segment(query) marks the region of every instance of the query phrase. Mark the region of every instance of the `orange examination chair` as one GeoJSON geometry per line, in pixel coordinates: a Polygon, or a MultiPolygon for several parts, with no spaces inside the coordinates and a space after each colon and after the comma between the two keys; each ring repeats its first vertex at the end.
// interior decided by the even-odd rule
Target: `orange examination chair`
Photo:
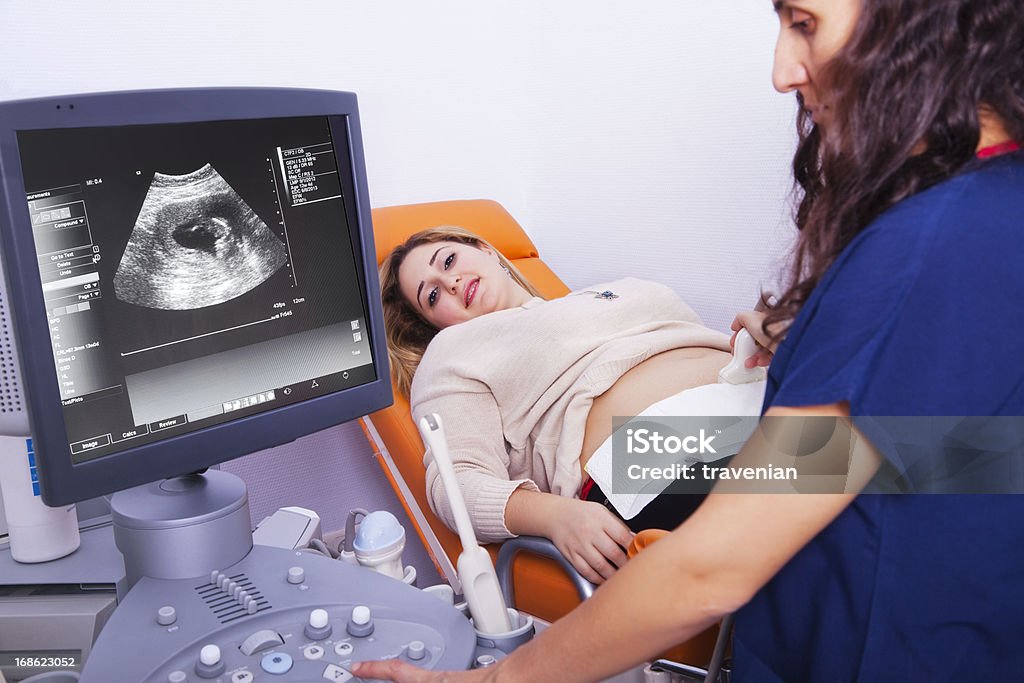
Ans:
{"type": "MultiPolygon", "coordinates": [[[[372,216],[378,264],[398,245],[419,230],[444,225],[460,226],[480,235],[502,252],[545,298],[557,298],[571,291],[540,258],[535,246],[520,226],[498,202],[487,200],[458,200],[373,209],[372,216]]],[[[461,549],[459,537],[434,515],[427,500],[423,459],[424,447],[411,417],[408,401],[396,389],[394,405],[361,419],[361,424],[377,460],[410,518],[428,553],[443,578],[461,593],[461,588],[454,566],[461,549]]],[[[524,536],[525,543],[506,542],[506,550],[498,561],[500,543],[487,546],[502,573],[503,566],[513,585],[504,584],[506,596],[514,599],[514,607],[547,621],[554,621],[575,607],[592,589],[547,542],[548,549],[524,536]]],[[[713,628],[671,651],[672,659],[704,665],[710,660],[718,628],[713,628]]]]}

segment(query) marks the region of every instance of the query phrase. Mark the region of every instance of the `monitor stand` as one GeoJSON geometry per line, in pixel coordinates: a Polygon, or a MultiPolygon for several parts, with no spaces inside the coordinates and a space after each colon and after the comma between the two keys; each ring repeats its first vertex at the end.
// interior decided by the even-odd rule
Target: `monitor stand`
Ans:
{"type": "Polygon", "coordinates": [[[231,566],[242,560],[252,549],[251,525],[245,483],[235,475],[216,469],[200,474],[192,474],[155,482],[116,493],[111,500],[111,511],[116,545],[124,557],[127,585],[130,589],[142,576],[158,579],[183,579],[207,575],[214,569],[231,566]]]}

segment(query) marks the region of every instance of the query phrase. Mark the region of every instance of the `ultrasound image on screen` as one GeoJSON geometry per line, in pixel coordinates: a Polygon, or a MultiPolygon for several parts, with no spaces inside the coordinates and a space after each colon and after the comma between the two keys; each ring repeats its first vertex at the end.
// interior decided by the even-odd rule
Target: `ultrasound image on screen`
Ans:
{"type": "Polygon", "coordinates": [[[115,295],[119,300],[148,308],[171,310],[191,310],[219,304],[235,298],[262,284],[287,262],[286,246],[210,163],[184,176],[155,173],[114,277],[115,295]]]}
{"type": "Polygon", "coordinates": [[[80,210],[81,230],[65,250],[47,236],[64,229],[40,218],[34,229],[59,383],[69,446],[77,463],[329,394],[376,378],[356,231],[353,180],[344,121],[312,117],[57,129],[18,133],[26,189],[37,215],[79,202],[80,210]],[[284,200],[286,188],[294,184],[328,196],[296,205],[284,200]],[[293,163],[282,167],[282,151],[311,150],[293,163]]]}

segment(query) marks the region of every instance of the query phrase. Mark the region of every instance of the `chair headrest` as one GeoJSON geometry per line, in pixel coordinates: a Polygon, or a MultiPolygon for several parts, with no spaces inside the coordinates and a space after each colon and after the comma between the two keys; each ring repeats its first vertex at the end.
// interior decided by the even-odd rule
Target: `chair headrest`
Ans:
{"type": "Polygon", "coordinates": [[[454,200],[447,201],[377,208],[372,211],[378,267],[387,254],[413,234],[421,230],[442,225],[456,225],[467,229],[481,236],[511,260],[538,257],[537,249],[522,228],[500,203],[492,200],[454,200]]]}

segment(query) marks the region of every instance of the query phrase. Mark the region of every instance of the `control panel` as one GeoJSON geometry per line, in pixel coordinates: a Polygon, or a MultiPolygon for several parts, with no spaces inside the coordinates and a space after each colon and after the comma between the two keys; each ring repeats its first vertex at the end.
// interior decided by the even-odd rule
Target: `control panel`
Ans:
{"type": "Polygon", "coordinates": [[[241,562],[195,579],[161,580],[147,577],[139,580],[110,619],[97,641],[80,679],[84,683],[107,683],[120,680],[153,683],[249,683],[259,681],[359,681],[350,671],[353,663],[373,659],[401,658],[423,668],[455,670],[470,668],[478,654],[475,632],[463,613],[432,596],[381,574],[311,553],[256,545],[241,562]]]}

